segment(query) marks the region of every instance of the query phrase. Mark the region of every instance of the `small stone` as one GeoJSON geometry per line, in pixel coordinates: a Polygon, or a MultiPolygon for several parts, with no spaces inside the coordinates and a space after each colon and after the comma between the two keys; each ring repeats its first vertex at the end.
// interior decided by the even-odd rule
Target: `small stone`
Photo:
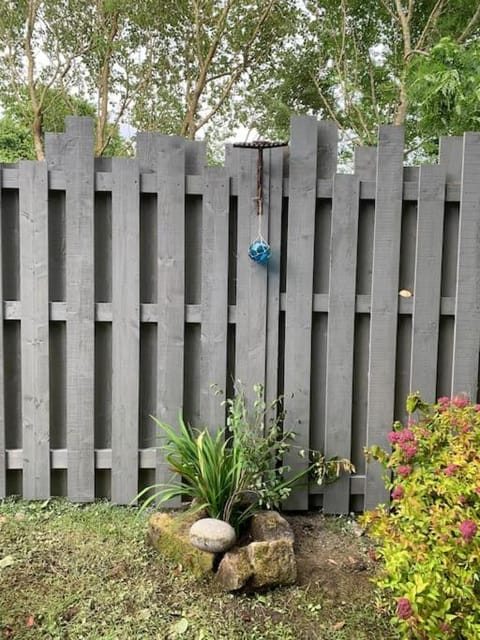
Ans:
{"type": "Polygon", "coordinates": [[[199,520],[192,525],[190,529],[190,541],[193,546],[203,551],[214,553],[220,553],[226,551],[236,543],[236,536],[235,531],[231,525],[224,521],[212,518],[205,518],[199,520]]]}
{"type": "Polygon", "coordinates": [[[286,539],[294,542],[294,533],[289,523],[277,511],[261,511],[254,514],[251,519],[250,526],[250,533],[254,541],[269,541],[281,539],[286,539]]]}
{"type": "Polygon", "coordinates": [[[226,553],[220,563],[217,571],[216,578],[221,587],[226,591],[236,591],[244,587],[253,574],[253,570],[248,558],[247,548],[240,547],[226,553]]]}
{"type": "Polygon", "coordinates": [[[267,542],[252,542],[247,547],[248,558],[253,570],[253,576],[250,584],[254,588],[279,585],[287,585],[295,583],[297,576],[297,569],[292,540],[280,539],[267,542]]]}

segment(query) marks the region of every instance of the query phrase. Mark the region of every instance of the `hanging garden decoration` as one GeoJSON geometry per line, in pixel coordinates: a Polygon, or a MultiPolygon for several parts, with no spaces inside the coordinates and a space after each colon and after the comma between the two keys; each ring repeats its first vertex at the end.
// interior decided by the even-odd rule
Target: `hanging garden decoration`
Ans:
{"type": "Polygon", "coordinates": [[[257,236],[251,243],[248,249],[248,256],[255,262],[264,264],[267,263],[271,256],[271,248],[267,241],[262,237],[263,201],[263,149],[286,146],[287,142],[272,142],[259,140],[248,143],[237,143],[232,146],[242,148],[250,148],[257,149],[258,154],[257,161],[257,191],[256,200],[257,204],[258,232],[257,236]]]}

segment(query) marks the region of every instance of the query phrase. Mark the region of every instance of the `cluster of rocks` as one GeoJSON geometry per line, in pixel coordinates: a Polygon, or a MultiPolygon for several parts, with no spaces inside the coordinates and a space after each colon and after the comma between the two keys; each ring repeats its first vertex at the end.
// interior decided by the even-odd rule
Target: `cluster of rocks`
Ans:
{"type": "Polygon", "coordinates": [[[170,516],[166,514],[156,514],[150,519],[148,535],[150,542],[162,553],[191,570],[197,575],[213,573],[220,587],[227,591],[252,590],[281,585],[288,585],[296,582],[297,570],[293,545],[294,535],[289,523],[276,511],[262,511],[252,515],[247,532],[241,541],[237,542],[234,529],[226,522],[209,518],[202,518],[193,522],[181,516],[170,516]]]}

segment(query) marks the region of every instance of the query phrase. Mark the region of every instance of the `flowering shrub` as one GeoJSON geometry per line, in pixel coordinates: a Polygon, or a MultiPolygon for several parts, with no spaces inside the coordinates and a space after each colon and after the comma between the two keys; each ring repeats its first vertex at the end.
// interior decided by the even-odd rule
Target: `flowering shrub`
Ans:
{"type": "Polygon", "coordinates": [[[392,622],[401,632],[401,637],[423,640],[478,640],[480,636],[480,451],[480,406],[470,404],[464,396],[440,398],[435,406],[423,403],[417,394],[408,398],[407,409],[418,414],[418,422],[411,416],[406,427],[397,422],[388,437],[393,449],[387,452],[375,446],[367,450],[367,456],[380,462],[388,473],[386,482],[391,494],[392,503],[389,507],[382,505],[362,517],[370,533],[379,543],[378,557],[383,563],[375,580],[381,591],[381,599],[392,614],[392,622]]]}

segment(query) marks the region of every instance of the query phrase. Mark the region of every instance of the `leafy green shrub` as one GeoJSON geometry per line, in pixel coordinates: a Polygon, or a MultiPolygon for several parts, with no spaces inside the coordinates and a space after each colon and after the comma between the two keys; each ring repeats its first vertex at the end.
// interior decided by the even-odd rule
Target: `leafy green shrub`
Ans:
{"type": "Polygon", "coordinates": [[[267,405],[263,399],[263,388],[259,384],[254,387],[256,398],[249,410],[243,389],[237,388],[235,397],[225,401],[227,412],[226,426],[213,433],[206,428],[201,430],[188,427],[180,415],[178,430],[153,418],[163,433],[164,442],[160,447],[171,470],[175,474],[169,483],[146,488],[138,495],[138,499],[148,495],[143,504],[143,508],[154,502],[162,503],[176,497],[191,499],[197,509],[205,509],[209,517],[222,519],[231,523],[237,530],[256,510],[276,508],[288,497],[296,484],[311,474],[319,484],[332,482],[344,471],[354,471],[353,465],[347,460],[331,459],[327,461],[320,452],[298,450],[299,456],[309,456],[309,462],[301,472],[291,476],[289,466],[283,463],[284,456],[292,449],[295,433],[281,428],[285,418],[281,410],[281,400],[275,400],[267,405]]]}
{"type": "Polygon", "coordinates": [[[480,469],[480,405],[471,405],[465,397],[440,398],[436,405],[426,405],[417,394],[408,398],[407,411],[419,411],[419,421],[410,418],[406,427],[396,422],[388,440],[392,443],[392,452],[387,452],[376,446],[367,451],[368,456],[380,462],[390,475],[385,480],[391,492],[391,508],[382,505],[362,518],[370,533],[378,542],[382,566],[376,580],[384,602],[393,615],[392,621],[402,633],[402,637],[428,640],[449,638],[456,640],[478,640],[480,636],[480,469]]]}

